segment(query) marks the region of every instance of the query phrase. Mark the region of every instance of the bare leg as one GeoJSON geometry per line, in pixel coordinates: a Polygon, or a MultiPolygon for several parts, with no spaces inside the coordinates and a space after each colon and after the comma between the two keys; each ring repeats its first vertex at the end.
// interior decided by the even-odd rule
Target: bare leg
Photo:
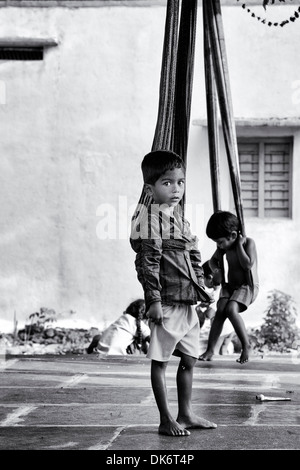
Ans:
{"type": "Polygon", "coordinates": [[[221,335],[217,340],[216,345],[214,349],[214,355],[220,355],[223,353],[221,352],[224,339],[221,335]]]}
{"type": "Polygon", "coordinates": [[[191,401],[192,393],[193,369],[196,361],[197,360],[193,358],[184,354],[183,354],[178,368],[177,375],[178,406],[178,413],[177,422],[181,424],[185,428],[215,428],[218,426],[216,424],[205,419],[197,416],[192,410],[192,405],[191,401]]]}
{"type": "Polygon", "coordinates": [[[238,303],[234,301],[230,301],[228,304],[227,312],[229,320],[230,320],[237,335],[241,342],[242,348],[241,357],[236,361],[242,364],[248,362],[251,349],[248,336],[246,329],[245,324],[240,314],[240,308],[238,303]]]}
{"type": "Polygon", "coordinates": [[[160,414],[160,419],[159,434],[162,434],[172,436],[178,436],[189,435],[190,433],[185,429],[179,423],[175,421],[170,412],[167,397],[167,390],[166,386],[165,373],[168,363],[152,360],[151,367],[151,379],[152,387],[156,401],[160,414]]]}
{"type": "Polygon", "coordinates": [[[208,340],[208,345],[206,350],[203,354],[199,356],[199,360],[208,361],[212,360],[217,342],[222,332],[224,322],[226,318],[224,313],[228,300],[226,299],[221,299],[218,303],[218,307],[214,318],[211,327],[208,340]]]}

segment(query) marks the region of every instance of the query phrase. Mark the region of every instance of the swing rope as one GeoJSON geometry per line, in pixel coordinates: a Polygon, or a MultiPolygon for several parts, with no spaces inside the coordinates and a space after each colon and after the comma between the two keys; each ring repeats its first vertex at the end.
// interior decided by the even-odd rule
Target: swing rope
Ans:
{"type": "MultiPolygon", "coordinates": [[[[211,79],[215,78],[224,138],[228,164],[235,206],[236,214],[239,220],[242,235],[245,236],[245,228],[242,203],[238,153],[236,133],[232,107],[232,103],[226,52],[220,0],[203,0],[204,30],[207,51],[209,58],[205,63],[207,74],[211,79]]],[[[217,117],[213,106],[211,97],[208,103],[208,107],[211,118],[208,122],[208,131],[211,136],[209,140],[216,142],[217,125],[217,117]]],[[[214,188],[219,189],[217,168],[219,168],[218,156],[218,152],[214,151],[211,143],[210,152],[211,167],[216,173],[212,178],[212,189],[214,194],[214,188]]],[[[216,205],[220,210],[220,201],[217,196],[212,197],[217,201],[216,205]]]]}
{"type": "Polygon", "coordinates": [[[203,2],[203,25],[204,61],[206,93],[207,114],[208,130],[208,139],[210,162],[210,170],[213,206],[214,212],[221,210],[221,200],[220,177],[220,166],[219,143],[218,111],[217,108],[218,102],[213,65],[212,47],[208,27],[208,15],[206,6],[206,2],[203,2]]]}
{"type": "MultiPolygon", "coordinates": [[[[197,0],[185,0],[181,2],[181,9],[179,0],[168,0],[166,14],[164,39],[160,81],[158,113],[155,131],[151,150],[170,150],[180,155],[186,164],[192,93],[194,60],[197,12],[197,0]]],[[[153,199],[148,195],[143,187],[139,202],[132,219],[134,230],[143,216],[149,205],[153,203],[153,199]]],[[[182,212],[184,208],[184,199],[181,203],[182,212]]]]}
{"type": "MultiPolygon", "coordinates": [[[[180,155],[186,165],[187,161],[187,153],[193,80],[197,13],[197,6],[198,0],[182,0],[180,5],[180,0],[168,0],[167,5],[160,82],[158,113],[154,137],[151,150],[170,150],[180,155]]],[[[241,193],[237,146],[227,66],[224,35],[222,22],[220,0],[203,0],[204,47],[207,102],[209,145],[211,174],[211,181],[214,211],[221,210],[218,144],[217,101],[219,102],[225,144],[236,211],[241,227],[241,233],[245,234],[241,193]]],[[[135,231],[140,219],[153,201],[143,188],[137,207],[132,218],[132,226],[135,231]]],[[[181,203],[181,209],[184,210],[184,199],[181,203]]]]}

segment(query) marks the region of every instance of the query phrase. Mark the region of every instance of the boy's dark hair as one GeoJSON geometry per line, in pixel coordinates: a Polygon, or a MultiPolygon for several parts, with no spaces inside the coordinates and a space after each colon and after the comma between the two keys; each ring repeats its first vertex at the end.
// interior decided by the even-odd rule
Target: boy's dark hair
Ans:
{"type": "Polygon", "coordinates": [[[166,171],[175,169],[176,168],[182,168],[185,173],[185,165],[183,161],[179,155],[172,151],[166,150],[156,150],[158,151],[153,151],[147,154],[144,158],[141,165],[143,176],[144,183],[154,185],[155,183],[166,171]]]}
{"type": "Polygon", "coordinates": [[[235,215],[230,212],[226,211],[216,211],[210,218],[207,224],[206,230],[206,234],[209,238],[214,240],[220,238],[229,236],[233,231],[240,232],[240,224],[238,219],[235,215]]]}

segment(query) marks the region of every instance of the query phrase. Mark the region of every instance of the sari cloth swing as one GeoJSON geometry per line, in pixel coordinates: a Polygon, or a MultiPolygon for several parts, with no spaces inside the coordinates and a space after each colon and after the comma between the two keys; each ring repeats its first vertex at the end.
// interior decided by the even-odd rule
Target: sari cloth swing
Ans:
{"type": "MultiPolygon", "coordinates": [[[[167,5],[160,82],[158,112],[157,121],[151,151],[158,150],[171,150],[179,155],[187,165],[187,153],[193,81],[197,16],[198,0],[168,0],[167,5]]],[[[214,212],[221,209],[219,164],[218,140],[217,103],[219,107],[236,214],[239,220],[242,235],[245,236],[245,231],[242,202],[237,144],[234,119],[233,115],[223,27],[220,0],[202,0],[203,20],[205,76],[210,167],[212,196],[214,212]]],[[[139,201],[132,218],[131,234],[139,233],[139,222],[154,200],[146,193],[144,185],[139,201]]],[[[184,211],[184,198],[178,209],[184,211]]]]}

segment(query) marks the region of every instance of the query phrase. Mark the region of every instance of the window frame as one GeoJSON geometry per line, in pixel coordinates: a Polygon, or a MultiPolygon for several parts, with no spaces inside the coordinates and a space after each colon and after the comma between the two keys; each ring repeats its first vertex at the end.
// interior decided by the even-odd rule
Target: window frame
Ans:
{"type": "MultiPolygon", "coordinates": [[[[258,144],[258,214],[254,216],[247,216],[245,213],[245,217],[268,220],[273,219],[283,220],[292,219],[293,213],[293,157],[294,137],[293,135],[275,136],[273,137],[269,135],[267,136],[260,135],[254,136],[244,136],[238,135],[237,139],[238,155],[239,153],[239,144],[247,143],[252,144],[258,144]],[[272,143],[284,144],[288,143],[290,147],[289,156],[289,170],[288,179],[289,189],[288,212],[288,216],[265,216],[265,166],[264,168],[265,161],[265,155],[264,148],[265,144],[270,144],[272,143]]],[[[241,197],[243,203],[243,193],[241,187],[241,197]]]]}

